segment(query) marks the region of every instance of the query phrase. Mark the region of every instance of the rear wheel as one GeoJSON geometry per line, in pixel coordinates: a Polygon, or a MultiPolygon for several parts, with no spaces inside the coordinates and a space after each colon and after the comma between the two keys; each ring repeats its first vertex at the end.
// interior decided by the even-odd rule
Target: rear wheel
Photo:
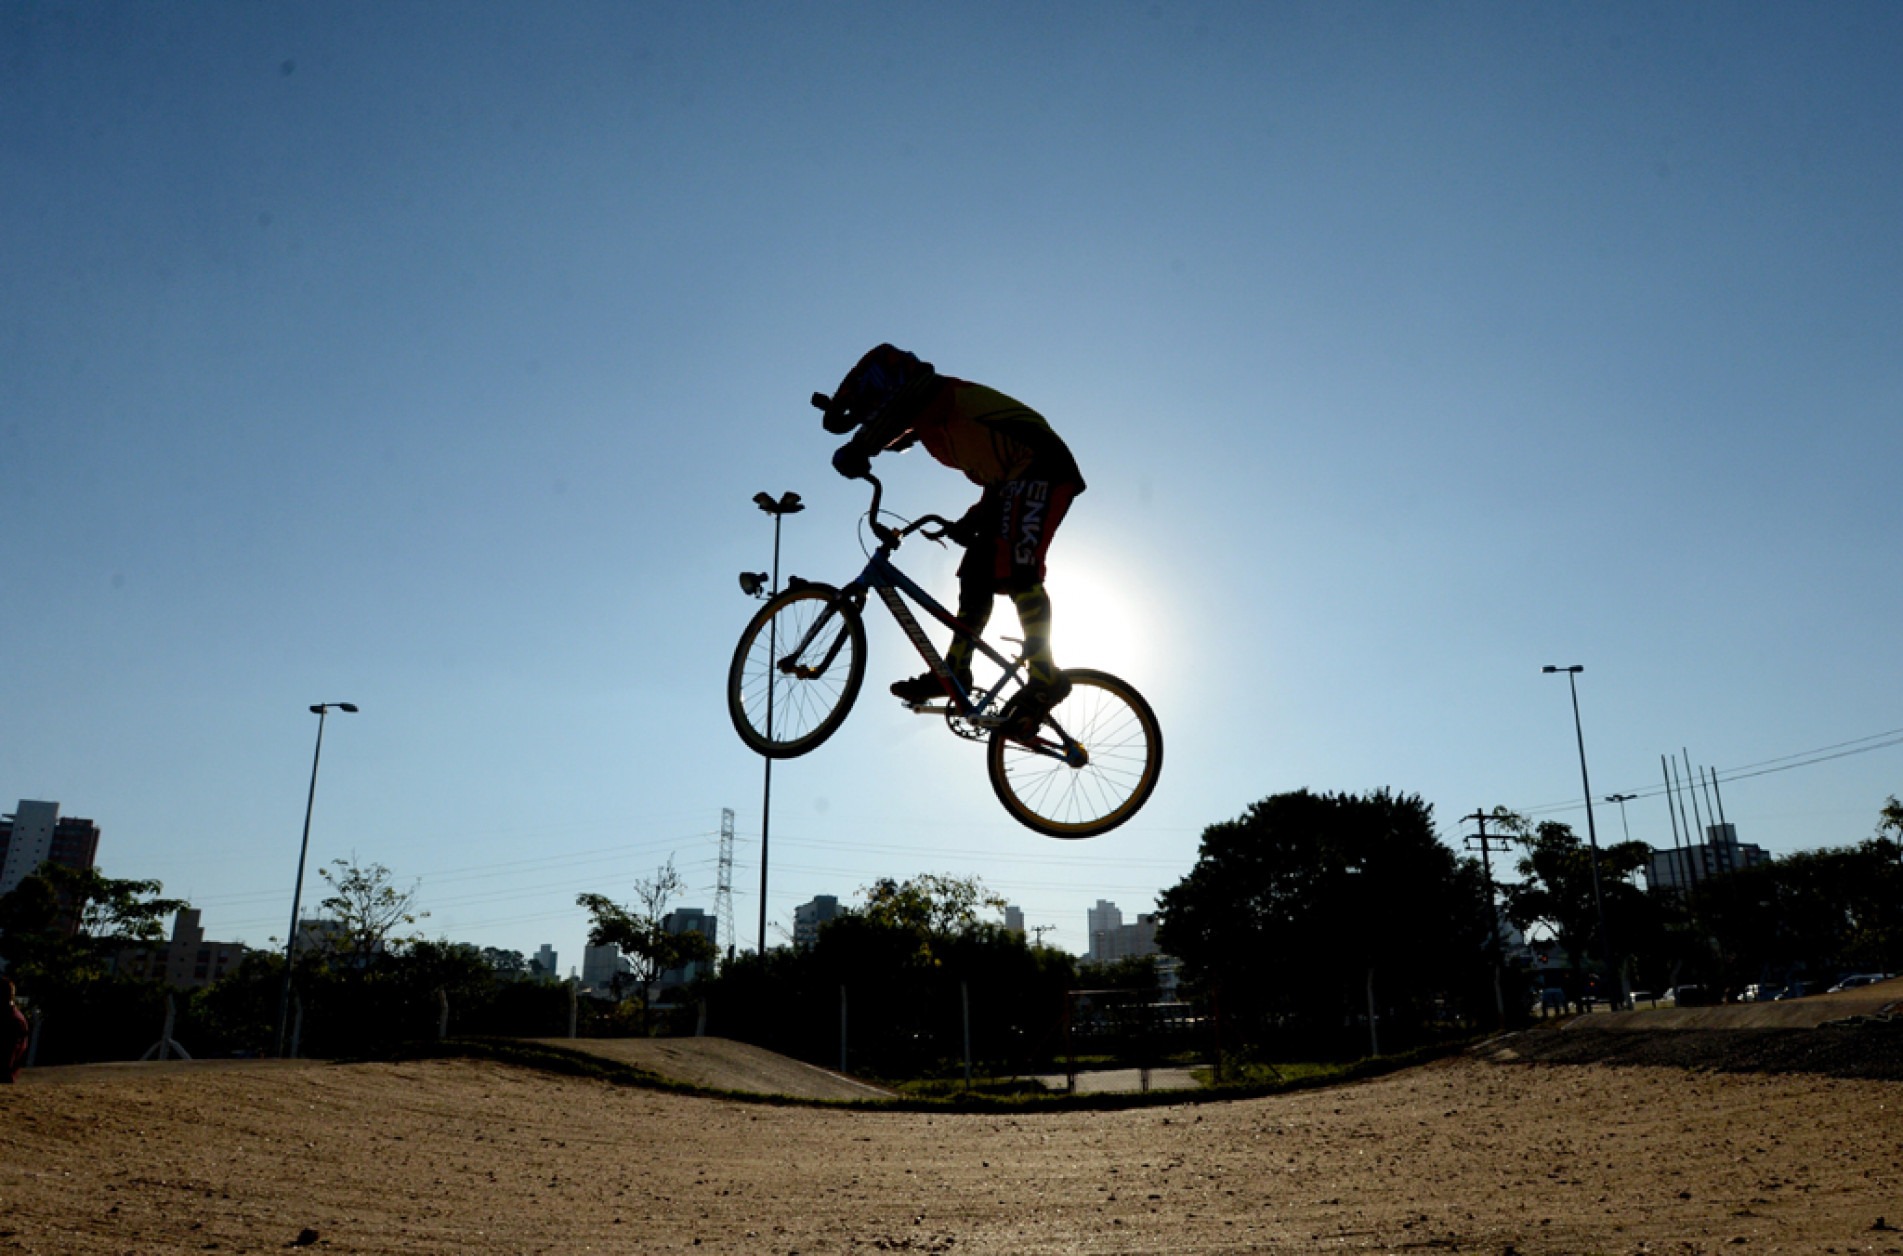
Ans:
{"type": "Polygon", "coordinates": [[[829,586],[808,584],[779,593],[758,611],[741,636],[731,663],[728,681],[729,713],[742,740],[757,753],[775,758],[793,758],[817,747],[835,733],[850,711],[863,682],[866,655],[865,632],[857,609],[829,586]]]}
{"type": "Polygon", "coordinates": [[[1086,838],[1104,833],[1129,819],[1144,805],[1157,783],[1164,753],[1160,725],[1146,701],[1135,689],[1113,675],[1087,670],[1069,670],[1065,674],[1073,684],[1069,695],[1049,713],[1032,745],[1011,737],[1001,729],[993,731],[988,750],[988,774],[999,800],[1018,821],[1041,834],[1065,839],[1086,838]]]}

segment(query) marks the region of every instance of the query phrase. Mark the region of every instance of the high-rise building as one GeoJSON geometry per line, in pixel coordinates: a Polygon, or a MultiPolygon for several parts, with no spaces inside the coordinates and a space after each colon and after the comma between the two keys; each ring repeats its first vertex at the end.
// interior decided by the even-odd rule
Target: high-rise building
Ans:
{"type": "Polygon", "coordinates": [[[1654,889],[1668,888],[1682,892],[1714,877],[1767,863],[1771,858],[1762,847],[1737,841],[1735,825],[1728,823],[1714,823],[1706,827],[1706,840],[1703,844],[1671,849],[1654,849],[1646,870],[1648,885],[1654,889]]]}
{"type": "Polygon", "coordinates": [[[1087,960],[1094,963],[1110,962],[1102,954],[1109,948],[1106,939],[1122,927],[1122,912],[1116,904],[1107,900],[1098,900],[1095,907],[1087,910],[1088,932],[1087,960]]]}
{"type": "Polygon", "coordinates": [[[1025,933],[1024,916],[1021,908],[1014,905],[1007,905],[1004,909],[1004,927],[1007,931],[1021,936],[1025,933]]]}
{"type": "Polygon", "coordinates": [[[793,937],[795,949],[808,949],[816,944],[821,926],[837,918],[839,914],[839,902],[836,896],[821,895],[795,908],[793,937]]]}
{"type": "Polygon", "coordinates": [[[532,959],[537,978],[552,980],[559,978],[559,969],[557,953],[550,944],[543,943],[532,959]]]}
{"type": "Polygon", "coordinates": [[[1100,964],[1110,964],[1125,959],[1159,954],[1155,940],[1155,916],[1151,914],[1139,914],[1134,924],[1117,924],[1114,928],[1092,934],[1089,962],[1100,964]]]}
{"type": "Polygon", "coordinates": [[[615,992],[616,978],[627,968],[617,945],[611,944],[584,947],[580,978],[582,989],[605,994],[615,992]]]}
{"type": "MultiPolygon", "coordinates": [[[[710,944],[718,946],[716,918],[702,908],[678,908],[666,914],[662,921],[662,929],[671,936],[690,932],[699,933],[707,938],[710,944]]],[[[659,974],[657,987],[688,985],[701,975],[711,975],[712,964],[704,961],[694,961],[682,966],[666,970],[659,974]]]]}
{"type": "Polygon", "coordinates": [[[93,821],[76,817],[60,818],[58,802],[20,800],[13,815],[0,816],[0,896],[11,891],[47,861],[79,870],[93,867],[101,831],[93,821]]]}
{"type": "Polygon", "coordinates": [[[247,952],[244,944],[232,942],[206,942],[198,909],[184,908],[177,913],[169,943],[129,947],[121,950],[114,959],[114,969],[119,975],[146,980],[161,981],[174,988],[201,988],[213,984],[241,962],[247,952]]]}

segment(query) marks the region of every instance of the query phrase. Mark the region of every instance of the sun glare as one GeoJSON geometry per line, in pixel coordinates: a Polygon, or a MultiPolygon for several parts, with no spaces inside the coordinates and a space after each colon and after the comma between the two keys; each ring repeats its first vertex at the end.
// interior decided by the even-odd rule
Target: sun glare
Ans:
{"type": "Polygon", "coordinates": [[[1059,665],[1112,671],[1139,667],[1152,647],[1150,625],[1139,591],[1123,581],[1107,578],[1103,569],[1081,561],[1054,562],[1046,583],[1053,607],[1053,649],[1059,665]]]}

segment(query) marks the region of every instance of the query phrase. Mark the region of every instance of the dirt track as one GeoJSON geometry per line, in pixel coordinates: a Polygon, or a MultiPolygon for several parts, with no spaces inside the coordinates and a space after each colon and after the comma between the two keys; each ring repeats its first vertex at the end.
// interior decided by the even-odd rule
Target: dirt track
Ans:
{"type": "Polygon", "coordinates": [[[47,1070],[0,1095],[0,1251],[49,1254],[317,1251],[358,1253],[933,1252],[948,1253],[1437,1251],[1512,1254],[1902,1251],[1903,1084],[1812,1076],[1725,1075],[1647,1067],[1504,1065],[1474,1056],[1335,1090],[1248,1101],[1128,1111],[1015,1116],[906,1114],[769,1106],[665,1094],[463,1060],[387,1065],[218,1065],[47,1070]]]}

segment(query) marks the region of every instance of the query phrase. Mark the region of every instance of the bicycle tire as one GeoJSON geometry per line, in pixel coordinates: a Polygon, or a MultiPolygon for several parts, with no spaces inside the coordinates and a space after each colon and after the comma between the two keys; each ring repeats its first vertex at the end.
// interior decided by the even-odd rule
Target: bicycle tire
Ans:
{"type": "Polygon", "coordinates": [[[1086,750],[1089,761],[1075,768],[1061,758],[1019,742],[1000,729],[992,732],[987,755],[988,774],[999,801],[1019,822],[1041,834],[1066,840],[1098,836],[1129,820],[1145,804],[1158,782],[1163,759],[1161,727],[1148,703],[1130,684],[1106,673],[1079,669],[1064,672],[1073,684],[1070,694],[1045,720],[1059,727],[1086,750]]]}
{"type": "Polygon", "coordinates": [[[863,683],[866,659],[866,637],[859,610],[829,585],[805,584],[777,593],[754,616],[740,638],[730,665],[727,688],[729,711],[738,735],[753,751],[772,758],[793,758],[815,749],[833,735],[849,713],[863,683]],[[796,652],[815,671],[809,677],[790,674],[776,665],[796,652]]]}

